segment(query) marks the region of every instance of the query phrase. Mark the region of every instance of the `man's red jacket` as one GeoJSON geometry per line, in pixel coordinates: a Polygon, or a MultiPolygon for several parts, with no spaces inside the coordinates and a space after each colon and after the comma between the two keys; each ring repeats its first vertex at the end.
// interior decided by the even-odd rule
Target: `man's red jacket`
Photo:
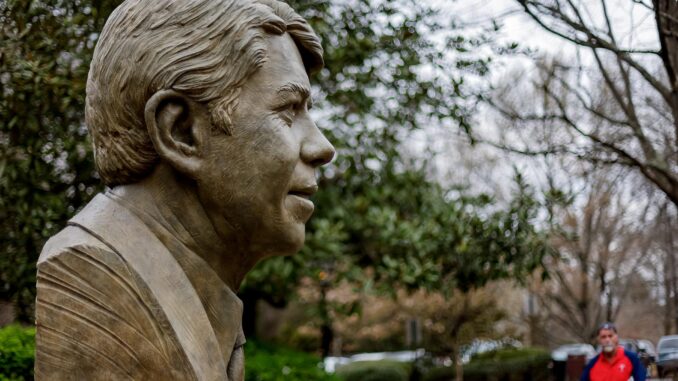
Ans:
{"type": "Polygon", "coordinates": [[[635,353],[625,350],[619,345],[613,358],[609,361],[601,353],[589,361],[579,381],[627,381],[632,375],[635,381],[646,381],[646,370],[635,353]]]}

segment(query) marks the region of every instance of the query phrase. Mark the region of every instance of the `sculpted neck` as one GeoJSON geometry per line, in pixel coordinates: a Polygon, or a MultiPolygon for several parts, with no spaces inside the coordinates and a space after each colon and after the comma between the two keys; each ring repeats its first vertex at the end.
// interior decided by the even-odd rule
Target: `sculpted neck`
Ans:
{"type": "Polygon", "coordinates": [[[245,276],[257,261],[257,256],[252,253],[248,253],[238,241],[236,231],[229,237],[220,237],[215,230],[199,199],[193,182],[182,177],[165,163],[159,163],[151,174],[138,183],[117,186],[109,192],[138,211],[145,213],[155,220],[189,249],[203,258],[231,290],[237,291],[245,276]]]}

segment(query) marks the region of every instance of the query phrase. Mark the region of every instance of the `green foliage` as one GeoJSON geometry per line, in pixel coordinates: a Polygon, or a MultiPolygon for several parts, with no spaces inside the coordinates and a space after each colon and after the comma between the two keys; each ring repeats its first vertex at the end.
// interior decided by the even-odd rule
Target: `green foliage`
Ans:
{"type": "Polygon", "coordinates": [[[527,347],[521,348],[507,348],[485,352],[473,356],[471,361],[472,363],[493,362],[503,362],[518,359],[532,359],[546,356],[550,356],[549,352],[541,348],[527,347]]]}
{"type": "MultiPolygon", "coordinates": [[[[360,0],[345,2],[333,2],[326,0],[290,0],[290,4],[307,18],[324,43],[326,68],[313,79],[318,122],[337,149],[337,159],[322,171],[320,182],[321,191],[315,199],[316,213],[308,228],[306,247],[301,254],[290,258],[278,258],[261,263],[248,277],[244,288],[257,290],[266,300],[279,304],[295,291],[300,277],[309,276],[318,280],[321,273],[330,274],[334,283],[346,278],[367,284],[373,280],[363,279],[365,267],[377,265],[383,277],[375,280],[388,282],[403,275],[402,282],[413,288],[442,281],[433,262],[424,259],[445,232],[434,222],[428,222],[426,216],[444,196],[436,184],[425,176],[426,165],[414,164],[402,152],[411,132],[433,125],[447,128],[461,126],[467,129],[471,109],[467,103],[471,92],[465,85],[465,76],[484,74],[487,70],[487,59],[479,55],[475,48],[487,42],[485,37],[464,36],[462,30],[450,27],[453,23],[422,2],[414,0],[360,0]],[[443,42],[433,43],[432,33],[447,37],[443,42]]],[[[450,208],[445,205],[438,213],[446,213],[450,208]]]]}
{"type": "Polygon", "coordinates": [[[87,71],[97,33],[103,26],[104,20],[118,1],[44,1],[12,0],[0,2],[0,128],[0,299],[15,302],[19,320],[32,322],[31,307],[35,297],[35,263],[45,240],[63,227],[66,220],[101,188],[93,167],[90,144],[87,140],[84,124],[84,102],[87,71]]]}
{"type": "Polygon", "coordinates": [[[410,364],[391,361],[366,361],[362,362],[357,362],[344,365],[338,368],[336,373],[343,381],[405,381],[409,380],[410,364]]]}
{"type": "Polygon", "coordinates": [[[364,168],[368,158],[383,160],[388,157],[398,157],[397,146],[404,130],[419,129],[427,123],[446,120],[449,126],[458,123],[467,126],[471,109],[464,103],[468,94],[463,75],[486,73],[488,59],[478,53],[476,48],[487,41],[484,37],[463,36],[466,31],[452,27],[454,20],[446,19],[424,2],[413,0],[359,0],[343,2],[324,0],[290,0],[289,3],[307,19],[321,38],[325,49],[326,67],[315,80],[318,85],[320,106],[328,110],[330,117],[318,120],[322,127],[328,127],[339,149],[348,154],[342,161],[359,169],[364,168]],[[444,42],[434,43],[430,37],[435,32],[448,37],[444,42]]]}
{"type": "MultiPolygon", "coordinates": [[[[246,357],[246,381],[340,381],[336,376],[326,374],[320,366],[321,360],[317,356],[255,341],[248,341],[245,347],[246,357]]],[[[12,325],[0,329],[0,381],[9,381],[32,380],[35,350],[35,328],[12,325]]]]}
{"type": "Polygon", "coordinates": [[[435,183],[427,179],[422,171],[411,170],[399,173],[371,172],[376,178],[371,181],[335,185],[330,183],[316,196],[317,210],[309,225],[306,244],[301,253],[295,256],[268,260],[259,266],[247,279],[247,286],[264,287],[280,294],[290,292],[298,277],[310,276],[319,282],[329,282],[321,277],[331,274],[330,282],[338,283],[344,279],[386,291],[394,291],[400,286],[414,291],[419,288],[449,292],[456,288],[465,291],[482,286],[489,281],[508,278],[521,279],[539,267],[548,250],[543,236],[534,225],[539,206],[529,188],[524,185],[518,176],[514,198],[505,209],[500,208],[487,196],[450,198],[447,192],[435,183]],[[367,274],[366,267],[375,270],[367,274]]]}
{"type": "MultiPolygon", "coordinates": [[[[472,36],[418,0],[360,0],[340,2],[325,0],[290,0],[290,4],[306,17],[324,41],[326,68],[313,79],[318,123],[336,146],[339,157],[321,173],[321,191],[316,199],[318,213],[308,227],[307,245],[301,255],[262,262],[249,276],[245,287],[282,304],[305,275],[320,280],[320,273],[331,274],[329,281],[358,280],[366,287],[397,284],[410,288],[449,289],[453,287],[469,289],[501,277],[518,277],[538,265],[543,254],[531,222],[535,212],[530,196],[521,192],[507,210],[499,211],[489,198],[453,198],[426,176],[427,164],[403,154],[412,132],[431,126],[470,129],[472,89],[466,86],[468,77],[485,75],[489,60],[477,48],[489,42],[487,35],[472,36]],[[434,42],[430,37],[435,31],[446,38],[434,42]],[[365,268],[371,268],[375,277],[366,276],[365,268]]],[[[99,31],[119,0],[13,0],[0,2],[0,245],[0,299],[16,303],[19,321],[31,321],[35,289],[35,262],[46,239],[53,234],[102,187],[94,171],[91,150],[84,125],[84,99],[87,70],[99,31]]]]}
{"type": "Polygon", "coordinates": [[[321,366],[321,362],[320,358],[309,354],[255,341],[248,341],[245,346],[246,358],[246,381],[339,381],[335,376],[326,374],[321,366]]]}
{"type": "Polygon", "coordinates": [[[9,381],[32,380],[33,376],[35,345],[35,327],[22,327],[18,325],[10,325],[0,329],[0,381],[9,381]]]}
{"type": "Polygon", "coordinates": [[[491,379],[522,380],[526,379],[539,380],[548,379],[549,373],[548,365],[550,361],[550,355],[547,351],[540,349],[526,348],[524,349],[516,349],[500,350],[479,358],[469,364],[465,369],[465,378],[469,380],[477,379],[487,380],[491,379]]]}
{"type": "MultiPolygon", "coordinates": [[[[468,381],[482,381],[505,380],[511,381],[534,380],[547,380],[550,376],[548,365],[550,361],[550,354],[545,350],[537,348],[521,348],[519,349],[505,349],[484,353],[473,357],[470,363],[464,366],[464,379],[468,381]]],[[[442,368],[434,368],[427,372],[423,378],[424,381],[449,381],[454,380],[455,371],[451,366],[442,368]]]]}

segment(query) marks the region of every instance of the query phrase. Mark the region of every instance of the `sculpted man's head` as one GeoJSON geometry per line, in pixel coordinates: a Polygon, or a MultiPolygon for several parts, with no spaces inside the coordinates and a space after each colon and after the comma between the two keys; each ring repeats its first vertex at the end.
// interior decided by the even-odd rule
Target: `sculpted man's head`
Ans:
{"type": "Polygon", "coordinates": [[[103,181],[112,187],[145,182],[160,166],[169,168],[191,186],[218,236],[229,242],[236,241],[262,256],[295,253],[303,244],[305,224],[314,209],[308,197],[316,191],[315,169],[331,160],[335,151],[311,119],[308,110],[311,106],[309,75],[323,67],[322,49],[318,38],[308,24],[286,4],[275,0],[128,0],[114,11],[101,34],[91,65],[87,86],[86,122],[93,140],[96,166],[103,181]]]}
{"type": "Polygon", "coordinates": [[[287,5],[275,0],[127,0],[111,14],[95,48],[87,85],[86,120],[93,141],[95,162],[102,180],[111,188],[94,198],[45,244],[37,264],[36,329],[36,380],[104,379],[163,380],[244,380],[244,334],[241,325],[243,305],[234,292],[257,261],[268,256],[294,254],[303,244],[306,224],[315,207],[309,198],[316,190],[315,169],[331,160],[335,151],[308,115],[311,106],[309,74],[321,69],[323,62],[320,41],[306,22],[287,5]]]}

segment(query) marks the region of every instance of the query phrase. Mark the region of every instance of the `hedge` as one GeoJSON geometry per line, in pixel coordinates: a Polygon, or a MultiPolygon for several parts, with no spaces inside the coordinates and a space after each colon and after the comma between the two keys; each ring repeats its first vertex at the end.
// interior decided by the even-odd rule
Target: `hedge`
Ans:
{"type": "Polygon", "coordinates": [[[246,361],[245,381],[340,381],[336,376],[325,373],[322,367],[322,363],[319,357],[303,352],[296,351],[291,349],[261,342],[251,340],[245,345],[246,361]]]}
{"type": "MultiPolygon", "coordinates": [[[[389,361],[358,362],[345,365],[339,368],[336,375],[329,375],[323,371],[319,357],[310,354],[251,340],[245,345],[246,359],[246,381],[409,381],[412,371],[412,364],[389,361]]],[[[469,381],[536,381],[549,379],[550,374],[548,367],[550,356],[547,351],[532,348],[504,349],[479,355],[473,358],[470,363],[464,366],[464,380],[469,381]]],[[[11,325],[0,329],[0,381],[10,381],[33,380],[35,340],[35,328],[11,325]]],[[[450,367],[424,369],[422,381],[448,381],[454,379],[454,369],[450,367]]]]}
{"type": "Polygon", "coordinates": [[[10,325],[0,329],[0,381],[10,381],[32,380],[33,375],[35,344],[35,327],[24,327],[17,325],[10,325]]]}
{"type": "MultiPolygon", "coordinates": [[[[485,353],[475,357],[464,368],[464,381],[535,381],[548,380],[550,376],[549,363],[551,359],[548,351],[535,348],[521,348],[519,349],[506,349],[485,353]]],[[[452,367],[430,369],[423,377],[423,381],[447,381],[454,380],[455,372],[452,367]]]]}
{"type": "MultiPolygon", "coordinates": [[[[245,346],[246,358],[246,381],[341,381],[335,376],[326,374],[320,365],[320,357],[309,354],[254,341],[248,341],[245,346]]],[[[35,344],[35,328],[11,325],[0,329],[0,381],[12,381],[33,380],[33,375],[35,344]]]]}
{"type": "Polygon", "coordinates": [[[408,381],[411,370],[411,364],[386,360],[382,361],[370,361],[356,362],[344,365],[338,368],[336,374],[344,381],[408,381]]]}

